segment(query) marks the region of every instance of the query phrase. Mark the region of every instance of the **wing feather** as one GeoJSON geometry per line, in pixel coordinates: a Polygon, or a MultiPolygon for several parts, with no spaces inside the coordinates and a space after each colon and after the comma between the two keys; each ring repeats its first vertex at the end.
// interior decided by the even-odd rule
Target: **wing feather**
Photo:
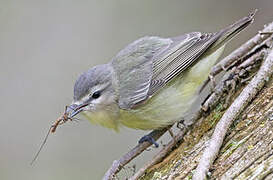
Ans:
{"type": "Polygon", "coordinates": [[[207,33],[193,32],[174,38],[144,37],[128,45],[126,48],[119,52],[117,56],[112,60],[112,64],[114,77],[114,81],[113,83],[119,97],[118,101],[120,109],[131,109],[152,96],[164,86],[195,63],[199,61],[201,56],[206,52],[211,53],[219,48],[246,27],[252,23],[255,12],[254,12],[231,25],[216,33],[207,33]]]}
{"type": "Polygon", "coordinates": [[[119,95],[119,106],[123,109],[130,109],[139,103],[145,100],[151,96],[175,77],[186,69],[197,60],[210,45],[218,39],[212,34],[202,34],[198,32],[194,32],[192,33],[186,34],[179,37],[166,39],[157,37],[144,37],[130,44],[115,57],[112,62],[116,78],[118,80],[117,87],[119,95]]]}
{"type": "Polygon", "coordinates": [[[117,81],[115,84],[119,98],[118,102],[120,108],[125,109],[130,109],[136,104],[146,99],[150,87],[153,71],[153,63],[152,59],[155,54],[161,52],[165,48],[169,46],[172,41],[170,39],[166,39],[157,37],[144,37],[128,45],[126,48],[119,52],[117,56],[112,60],[112,64],[114,71],[114,76],[117,81]]]}
{"type": "MultiPolygon", "coordinates": [[[[149,91],[147,96],[151,96],[170,81],[185,70],[194,63],[197,62],[199,57],[220,37],[213,33],[206,33],[202,34],[198,32],[187,34],[186,33],[187,39],[177,44],[174,51],[172,51],[166,55],[162,55],[162,57],[157,57],[157,59],[154,59],[153,67],[153,74],[149,91]]],[[[179,42],[179,38],[174,39],[174,40],[178,39],[179,42]]]]}

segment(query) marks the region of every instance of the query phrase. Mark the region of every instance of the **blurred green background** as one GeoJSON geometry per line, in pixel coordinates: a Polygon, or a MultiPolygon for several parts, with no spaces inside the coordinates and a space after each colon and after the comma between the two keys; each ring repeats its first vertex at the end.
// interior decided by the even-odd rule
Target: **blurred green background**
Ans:
{"type": "MultiPolygon", "coordinates": [[[[0,96],[1,100],[0,107],[1,116],[0,125],[0,179],[14,180],[21,179],[60,180],[64,179],[69,180],[78,179],[83,180],[100,179],[111,164],[113,160],[118,158],[136,144],[137,140],[148,132],[125,129],[124,127],[119,134],[83,121],[79,123],[68,123],[57,130],[56,134],[50,136],[48,142],[34,165],[29,164],[37,150],[49,126],[63,111],[63,107],[72,101],[73,84],[80,73],[95,65],[108,62],[119,50],[132,41],[145,35],[175,36],[192,31],[214,32],[234,22],[256,8],[259,9],[254,24],[232,41],[226,50],[226,54],[254,35],[258,30],[262,29],[264,24],[273,21],[273,0],[231,0],[227,1],[213,0],[168,0],[137,0],[133,1],[123,0],[101,1],[89,0],[50,0],[46,1],[38,0],[0,0],[0,96]]],[[[138,168],[151,157],[153,152],[146,152],[134,162],[138,168]]]]}

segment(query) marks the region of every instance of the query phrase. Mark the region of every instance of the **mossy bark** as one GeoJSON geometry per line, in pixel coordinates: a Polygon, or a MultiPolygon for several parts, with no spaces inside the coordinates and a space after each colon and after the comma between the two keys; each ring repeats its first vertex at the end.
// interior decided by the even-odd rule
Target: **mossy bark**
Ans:
{"type": "MultiPolygon", "coordinates": [[[[223,70],[228,70],[214,90],[204,102],[203,106],[197,112],[193,117],[193,124],[176,135],[154,158],[146,164],[129,179],[164,179],[168,180],[177,179],[191,179],[204,151],[208,144],[215,127],[219,120],[222,124],[224,119],[230,120],[228,125],[229,129],[227,133],[218,130],[215,132],[223,132],[226,136],[219,152],[212,149],[205,152],[213,152],[213,158],[209,164],[214,164],[210,168],[207,174],[207,179],[273,179],[273,83],[272,72],[273,36],[272,32],[273,28],[273,22],[265,27],[263,31],[259,33],[228,56],[215,66],[211,73],[215,75],[223,70]],[[235,99],[244,102],[243,107],[235,106],[232,104],[235,99]],[[229,119],[226,113],[230,113],[231,106],[237,113],[229,119]],[[249,93],[250,98],[243,101],[240,94],[243,89],[244,95],[249,93]],[[263,78],[258,79],[262,82],[257,83],[258,80],[256,74],[258,70],[258,75],[263,74],[263,78]],[[264,60],[262,68],[259,67],[264,60]],[[267,63],[268,68],[264,68],[267,63]],[[265,70],[260,74],[260,70],[265,70]],[[238,112],[235,108],[240,108],[238,112]],[[216,160],[214,157],[218,154],[216,160]],[[256,80],[254,84],[252,80],[256,80]],[[222,118],[223,114],[226,118],[222,118]],[[233,122],[230,127],[230,122],[233,122]],[[251,80],[250,84],[247,83],[251,80]]],[[[111,167],[104,176],[104,179],[113,179],[120,170],[124,166],[145,149],[151,145],[143,143],[133,148],[120,159],[114,161],[111,167]]],[[[159,132],[153,131],[153,136],[156,140],[167,130],[160,130],[159,132]]],[[[202,161],[202,165],[206,165],[206,162],[202,161]]]]}
{"type": "MultiPolygon", "coordinates": [[[[210,171],[208,177],[210,179],[273,179],[273,100],[273,82],[271,79],[264,87],[254,99],[248,105],[236,120],[232,124],[221,148],[221,150],[210,171]]],[[[184,137],[182,142],[159,163],[149,168],[141,179],[191,179],[192,175],[211,136],[215,126],[225,112],[227,105],[226,98],[223,98],[214,109],[210,112],[208,116],[200,119],[193,126],[184,137]]],[[[234,93],[229,100],[230,104],[235,99],[244,87],[245,86],[241,84],[236,86],[234,93]]]]}

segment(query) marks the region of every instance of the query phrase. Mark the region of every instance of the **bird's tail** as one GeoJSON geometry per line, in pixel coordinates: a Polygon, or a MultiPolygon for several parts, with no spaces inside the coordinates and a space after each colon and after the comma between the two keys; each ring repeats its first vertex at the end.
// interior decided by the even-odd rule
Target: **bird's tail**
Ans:
{"type": "Polygon", "coordinates": [[[242,18],[231,25],[223,29],[217,33],[215,34],[218,34],[219,38],[212,46],[211,49],[217,49],[228,42],[230,40],[236,35],[252,23],[254,19],[254,17],[257,11],[257,9],[256,9],[247,16],[242,18]]]}

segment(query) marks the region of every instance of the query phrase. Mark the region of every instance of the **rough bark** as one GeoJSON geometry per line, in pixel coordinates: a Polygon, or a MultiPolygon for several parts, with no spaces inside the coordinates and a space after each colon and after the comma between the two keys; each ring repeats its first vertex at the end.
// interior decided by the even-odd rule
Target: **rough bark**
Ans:
{"type": "MultiPolygon", "coordinates": [[[[273,90],[273,81],[269,78],[265,85],[254,98],[238,116],[232,124],[225,138],[219,154],[210,169],[207,177],[213,179],[273,179],[273,90]]],[[[237,72],[228,85],[229,89],[220,97],[220,100],[214,108],[210,110],[210,113],[205,117],[200,118],[189,130],[180,143],[178,147],[169,152],[167,156],[162,157],[160,162],[148,168],[140,179],[191,179],[200,160],[206,146],[207,146],[216,125],[229,106],[239,95],[248,83],[247,80],[252,78],[258,70],[261,63],[272,49],[272,33],[267,41],[260,41],[254,46],[258,47],[249,49],[249,52],[245,52],[246,56],[245,63],[250,59],[256,59],[249,74],[247,72],[247,76],[239,77],[242,72],[237,72]]],[[[242,66],[243,62],[237,62],[231,70],[238,71],[234,67],[242,66]]]]}
{"type": "MultiPolygon", "coordinates": [[[[229,131],[229,133],[226,137],[220,152],[210,172],[213,179],[232,179],[236,178],[241,179],[255,178],[262,179],[266,177],[269,179],[273,179],[273,133],[272,129],[273,125],[273,84],[271,80],[263,89],[255,99],[244,111],[233,124],[229,131]]],[[[206,118],[196,124],[193,128],[184,138],[183,142],[161,162],[155,165],[148,170],[146,175],[141,178],[143,179],[157,178],[162,179],[190,179],[198,163],[206,144],[210,138],[214,126],[221,117],[224,112],[222,103],[219,104],[214,111],[206,118]]]]}
{"type": "MultiPolygon", "coordinates": [[[[227,71],[213,91],[204,102],[203,105],[193,117],[192,123],[177,134],[174,137],[157,155],[130,178],[130,180],[139,179],[192,179],[193,174],[195,174],[195,179],[204,179],[205,176],[212,179],[273,179],[273,134],[272,130],[273,124],[273,81],[271,77],[273,70],[273,52],[272,48],[273,42],[273,21],[255,36],[217,64],[212,70],[211,76],[216,76],[220,71],[227,71]],[[228,119],[228,112],[238,102],[243,105],[223,127],[229,131],[221,134],[221,139],[214,134],[212,140],[211,137],[217,124],[221,124],[223,119],[228,119]],[[266,77],[260,76],[260,82],[257,82],[254,88],[249,88],[248,83],[254,81],[260,74],[266,74],[266,77]],[[217,147],[217,150],[208,150],[211,146],[213,139],[219,139],[220,144],[211,147],[217,147]],[[238,101],[241,93],[251,97],[246,99],[242,102],[238,101]],[[204,158],[205,154],[209,154],[210,158],[204,158]],[[202,176],[198,170],[203,169],[202,176]],[[205,168],[199,168],[203,163],[205,168]],[[247,89],[252,90],[249,95],[247,89]],[[200,158],[202,163],[198,165],[200,158]],[[209,163],[203,160],[208,159],[209,163]],[[269,62],[269,66],[265,65],[269,62]],[[217,123],[221,119],[221,123],[217,123]]],[[[119,171],[134,158],[151,145],[148,143],[138,145],[119,159],[114,161],[112,165],[105,175],[103,179],[116,179],[119,171]]],[[[168,129],[159,131],[155,131],[151,133],[156,140],[168,129]]],[[[216,132],[222,131],[216,128],[216,132]]]]}

